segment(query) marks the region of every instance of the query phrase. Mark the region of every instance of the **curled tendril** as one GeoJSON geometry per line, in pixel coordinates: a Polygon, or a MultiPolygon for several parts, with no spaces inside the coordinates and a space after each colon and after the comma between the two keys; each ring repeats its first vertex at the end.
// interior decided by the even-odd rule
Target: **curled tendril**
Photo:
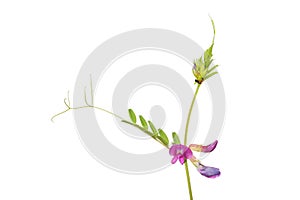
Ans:
{"type": "Polygon", "coordinates": [[[68,90],[67,96],[68,97],[64,98],[64,103],[66,107],[67,108],[63,111],[56,114],[51,117],[51,121],[54,122],[54,119],[59,116],[71,110],[76,110],[80,109],[87,108],[97,109],[103,111],[112,115],[120,119],[121,120],[125,120],[124,118],[116,114],[102,108],[95,106],[94,105],[93,92],[92,81],[92,77],[90,74],[90,88],[91,102],[88,102],[86,92],[86,86],[84,89],[84,97],[85,105],[77,107],[72,107],[70,101],[69,92],[68,90]]]}

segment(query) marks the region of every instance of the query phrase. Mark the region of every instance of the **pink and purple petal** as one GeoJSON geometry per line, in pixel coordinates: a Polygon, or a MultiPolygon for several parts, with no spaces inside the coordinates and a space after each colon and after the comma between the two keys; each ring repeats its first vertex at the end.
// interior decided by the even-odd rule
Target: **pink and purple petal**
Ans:
{"type": "Polygon", "coordinates": [[[189,147],[190,149],[197,152],[201,152],[202,148],[202,145],[194,144],[190,144],[189,147]]]}
{"type": "Polygon", "coordinates": [[[183,156],[179,156],[179,162],[183,165],[185,162],[185,157],[183,156]]]}
{"type": "Polygon", "coordinates": [[[184,152],[183,156],[187,159],[191,159],[193,156],[193,154],[190,148],[186,148],[186,150],[184,152]]]}
{"type": "Polygon", "coordinates": [[[177,156],[174,156],[172,160],[171,161],[172,164],[175,164],[177,162],[178,158],[177,156]]]}
{"type": "Polygon", "coordinates": [[[192,153],[191,149],[184,145],[180,144],[175,144],[170,148],[169,153],[173,157],[171,161],[172,164],[176,163],[179,158],[180,163],[183,164],[187,158],[188,159],[189,159],[193,157],[193,153],[192,153]]]}
{"type": "Polygon", "coordinates": [[[169,154],[173,156],[175,156],[177,151],[178,147],[177,145],[173,145],[169,150],[169,154]]]}
{"type": "Polygon", "coordinates": [[[205,153],[211,152],[215,149],[218,143],[218,140],[215,140],[214,142],[206,146],[202,146],[202,148],[201,152],[207,152],[205,153]]]}
{"type": "Polygon", "coordinates": [[[198,168],[198,170],[200,173],[202,175],[208,178],[215,178],[219,176],[221,175],[219,174],[221,174],[219,169],[214,167],[210,167],[202,165],[201,164],[198,168]]]}

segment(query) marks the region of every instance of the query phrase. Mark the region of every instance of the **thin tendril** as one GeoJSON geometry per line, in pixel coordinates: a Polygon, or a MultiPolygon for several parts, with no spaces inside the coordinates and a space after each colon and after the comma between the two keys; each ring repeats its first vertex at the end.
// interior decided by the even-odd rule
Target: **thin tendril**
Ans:
{"type": "Polygon", "coordinates": [[[87,99],[86,90],[86,86],[84,89],[84,94],[85,106],[73,107],[70,106],[70,103],[69,92],[68,90],[67,98],[64,99],[64,103],[67,108],[67,109],[61,112],[54,115],[51,119],[52,122],[54,122],[54,119],[59,116],[69,111],[70,110],[76,110],[88,108],[91,108],[100,110],[114,116],[118,118],[123,122],[130,124],[138,128],[150,136],[159,143],[169,149],[168,145],[163,144],[161,141],[154,137],[153,137],[152,133],[146,130],[142,127],[136,124],[134,124],[120,116],[114,113],[100,107],[94,106],[93,103],[94,103],[93,96],[93,92],[91,74],[90,76],[90,83],[91,91],[90,89],[91,95],[91,101],[92,105],[88,103],[87,99]]]}
{"type": "Polygon", "coordinates": [[[86,105],[87,106],[73,107],[68,107],[67,105],[67,109],[61,112],[54,115],[51,119],[52,122],[54,122],[54,118],[55,118],[61,115],[62,114],[63,114],[70,110],[77,110],[85,108],[91,108],[100,110],[112,115],[120,119],[121,120],[125,120],[124,118],[116,114],[102,108],[96,106],[86,105]]]}
{"type": "Polygon", "coordinates": [[[68,100],[68,104],[70,108],[70,100],[69,96],[69,92],[68,90],[67,96],[68,100]]]}
{"type": "Polygon", "coordinates": [[[86,90],[86,86],[84,89],[84,99],[87,106],[93,106],[89,104],[87,100],[86,90]]]}
{"type": "Polygon", "coordinates": [[[92,105],[88,103],[87,99],[86,90],[86,86],[84,89],[84,98],[86,106],[72,107],[70,105],[69,91],[68,90],[67,98],[64,99],[64,103],[67,108],[67,109],[61,112],[54,115],[51,119],[52,122],[54,122],[54,118],[55,118],[69,111],[70,110],[76,110],[88,108],[91,108],[100,110],[112,115],[118,118],[124,122],[132,125],[138,128],[150,136],[159,143],[169,149],[168,145],[163,144],[161,141],[156,138],[152,136],[152,133],[146,130],[142,127],[136,124],[133,124],[122,117],[114,113],[99,107],[95,106],[94,105],[93,92],[92,81],[91,74],[90,77],[90,83],[91,101],[92,105]]]}
{"type": "MultiPolygon", "coordinates": [[[[54,119],[59,116],[71,110],[76,110],[88,108],[91,108],[100,110],[112,115],[118,118],[124,122],[135,126],[150,136],[152,136],[152,133],[148,131],[144,130],[144,128],[136,124],[133,124],[122,117],[114,113],[99,107],[91,105],[89,105],[86,99],[86,93],[84,93],[85,95],[85,103],[87,104],[86,106],[72,107],[70,106],[70,102],[69,104],[65,101],[68,100],[69,103],[69,97],[64,99],[65,106],[66,104],[67,109],[61,112],[54,115],[51,119],[52,122],[54,122],[54,119]]],[[[166,148],[170,148],[168,146],[164,144],[159,140],[153,137],[151,137],[159,143],[166,147],[166,148]]]]}
{"type": "Polygon", "coordinates": [[[70,109],[70,105],[66,102],[67,98],[64,99],[64,105],[65,103],[66,107],[70,109]]]}
{"type": "Polygon", "coordinates": [[[51,119],[52,122],[54,122],[54,118],[58,117],[59,115],[63,114],[72,109],[73,108],[69,108],[61,112],[54,115],[51,119]]]}
{"type": "Polygon", "coordinates": [[[213,28],[213,37],[212,44],[214,44],[216,31],[215,29],[215,25],[213,20],[211,16],[209,15],[213,28]]]}
{"type": "Polygon", "coordinates": [[[90,85],[91,99],[91,104],[94,105],[94,98],[93,91],[92,80],[92,76],[90,73],[90,85]]]}
{"type": "Polygon", "coordinates": [[[90,73],[90,84],[91,100],[91,104],[88,103],[87,98],[86,91],[86,87],[84,87],[84,99],[86,106],[72,107],[71,107],[69,95],[69,91],[68,90],[67,96],[68,97],[64,99],[64,104],[66,105],[67,109],[59,113],[54,115],[51,119],[52,122],[54,122],[53,119],[60,115],[65,113],[70,110],[76,110],[86,108],[92,108],[100,110],[112,115],[120,119],[120,120],[124,120],[127,121],[124,118],[114,113],[102,108],[95,106],[94,105],[93,91],[92,82],[92,77],[90,73]],[[68,104],[67,102],[68,100],[68,104]]]}

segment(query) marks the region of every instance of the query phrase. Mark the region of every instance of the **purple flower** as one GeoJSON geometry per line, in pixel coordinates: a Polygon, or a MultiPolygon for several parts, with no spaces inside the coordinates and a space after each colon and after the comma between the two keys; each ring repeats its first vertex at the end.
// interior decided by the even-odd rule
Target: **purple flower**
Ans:
{"type": "Polygon", "coordinates": [[[195,151],[200,152],[208,153],[213,151],[216,147],[218,143],[218,142],[216,139],[214,142],[210,144],[205,146],[203,145],[192,144],[189,146],[191,150],[195,151]]]}
{"type": "Polygon", "coordinates": [[[169,153],[173,157],[171,161],[172,164],[175,164],[179,158],[179,161],[182,165],[186,160],[187,159],[191,159],[193,156],[193,154],[190,148],[184,145],[180,144],[175,144],[170,148],[169,153]]]}
{"type": "MultiPolygon", "coordinates": [[[[200,173],[202,175],[209,178],[215,178],[219,176],[221,174],[219,169],[217,168],[205,166],[201,164],[199,160],[195,159],[191,159],[191,160],[195,166],[198,166],[197,169],[200,173]]],[[[216,139],[214,142],[208,145],[201,145],[193,144],[189,145],[189,148],[194,151],[208,153],[213,151],[216,147],[218,143],[218,142],[216,139]]]]}
{"type": "Polygon", "coordinates": [[[199,164],[198,170],[200,173],[202,175],[208,178],[215,178],[219,176],[221,175],[219,174],[221,174],[219,169],[217,168],[205,166],[201,164],[199,164]]]}
{"type": "Polygon", "coordinates": [[[218,170],[218,168],[206,166],[202,164],[201,163],[193,154],[192,150],[195,151],[209,153],[207,152],[212,152],[216,147],[218,142],[217,140],[212,143],[208,145],[204,146],[205,145],[200,145],[192,144],[188,147],[184,145],[180,144],[175,144],[170,148],[169,153],[173,157],[171,163],[175,164],[178,159],[181,164],[185,163],[187,159],[189,159],[197,169],[201,175],[202,175],[208,178],[215,178],[221,175],[219,168],[218,170]]]}

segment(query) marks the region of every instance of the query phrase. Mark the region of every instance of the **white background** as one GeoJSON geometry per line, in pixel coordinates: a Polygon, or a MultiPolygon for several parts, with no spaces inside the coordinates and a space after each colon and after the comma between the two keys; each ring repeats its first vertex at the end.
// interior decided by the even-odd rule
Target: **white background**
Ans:
{"type": "Polygon", "coordinates": [[[219,69],[225,88],[227,109],[226,120],[219,146],[204,162],[222,169],[222,177],[210,181],[191,168],[191,173],[195,199],[299,199],[299,135],[300,103],[299,88],[299,54],[300,36],[299,22],[300,16],[297,1],[235,1],[231,0],[227,1],[116,1],[53,1],[46,3],[39,1],[0,1],[0,89],[1,93],[0,170],[0,199],[146,199],[188,199],[183,167],[176,165],[157,173],[139,176],[121,174],[104,167],[92,158],[83,147],[77,135],[71,113],[67,114],[52,124],[49,119],[52,114],[64,108],[61,100],[68,89],[72,89],[77,75],[82,64],[91,51],[108,38],[120,33],[134,29],[148,27],[170,29],[181,33],[196,41],[204,47],[208,47],[212,34],[208,14],[214,18],[217,30],[215,53],[216,63],[222,65],[219,69]]]}

